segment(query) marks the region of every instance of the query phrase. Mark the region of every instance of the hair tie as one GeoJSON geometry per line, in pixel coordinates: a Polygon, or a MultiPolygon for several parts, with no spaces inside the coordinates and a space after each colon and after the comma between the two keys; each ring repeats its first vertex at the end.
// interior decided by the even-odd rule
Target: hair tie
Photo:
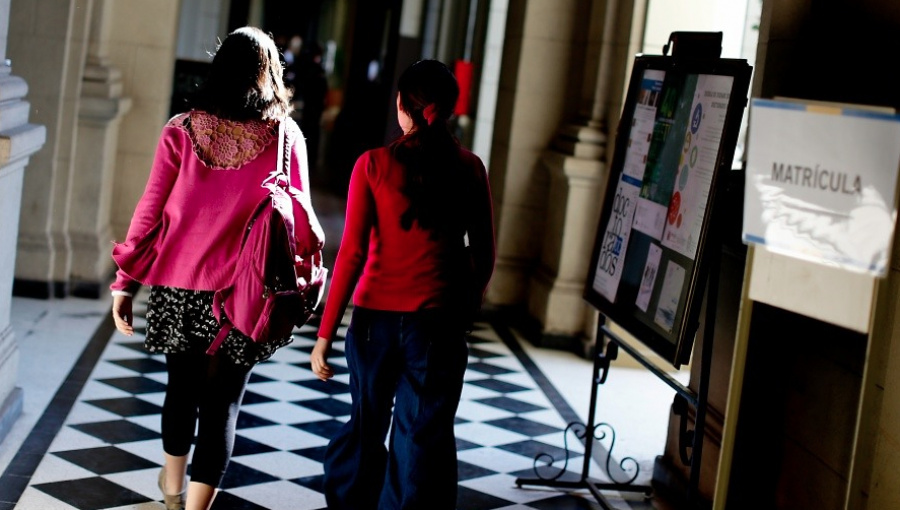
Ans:
{"type": "Polygon", "coordinates": [[[434,103],[427,105],[423,110],[423,116],[429,126],[437,119],[438,115],[437,108],[434,103]]]}

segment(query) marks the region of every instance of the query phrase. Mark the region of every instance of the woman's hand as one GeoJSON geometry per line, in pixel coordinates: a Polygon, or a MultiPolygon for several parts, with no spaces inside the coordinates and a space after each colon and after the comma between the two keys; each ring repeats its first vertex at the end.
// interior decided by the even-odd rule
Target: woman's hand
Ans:
{"type": "Polygon", "coordinates": [[[113,298],[112,313],[117,330],[125,335],[130,336],[134,335],[132,305],[132,297],[124,295],[115,295],[113,298]]]}
{"type": "Polygon", "coordinates": [[[333,377],[334,373],[332,369],[327,362],[328,355],[330,350],[330,340],[320,337],[319,336],[310,357],[312,371],[320,380],[325,381],[333,377]]]}

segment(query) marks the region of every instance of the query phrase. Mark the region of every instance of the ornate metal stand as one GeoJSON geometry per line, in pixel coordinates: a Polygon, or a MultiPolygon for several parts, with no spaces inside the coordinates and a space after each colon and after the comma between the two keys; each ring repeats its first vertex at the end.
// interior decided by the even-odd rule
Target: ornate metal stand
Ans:
{"type": "Polygon", "coordinates": [[[517,478],[516,486],[536,485],[572,489],[588,489],[605,510],[614,510],[600,491],[642,492],[648,497],[652,496],[652,487],[632,484],[639,474],[638,462],[630,457],[623,458],[617,466],[627,474],[631,465],[635,470],[628,480],[617,482],[610,468],[613,463],[612,454],[615,443],[615,430],[607,423],[596,423],[596,406],[598,387],[606,381],[611,361],[616,359],[620,347],[660,379],[676,391],[673,412],[680,417],[679,438],[679,455],[682,462],[690,467],[690,478],[686,494],[687,508],[697,508],[699,501],[698,489],[703,441],[709,379],[716,311],[719,267],[721,254],[717,254],[712,259],[706,299],[706,316],[700,364],[700,375],[697,393],[683,385],[669,374],[647,359],[610,329],[601,321],[598,327],[598,345],[605,345],[604,350],[594,357],[593,375],[588,422],[583,425],[577,422],[570,423],[563,434],[567,435],[570,430],[580,439],[584,441],[585,451],[582,470],[577,480],[564,479],[569,459],[568,438],[564,439],[566,454],[564,465],[552,476],[542,475],[540,467],[544,467],[544,472],[552,469],[553,457],[545,453],[537,454],[534,463],[534,471],[537,478],[517,478]],[[604,440],[607,432],[598,431],[601,427],[608,428],[612,439],[604,465],[607,477],[613,482],[600,482],[589,477],[594,442],[604,440]],[[693,430],[688,429],[689,404],[697,410],[693,430]],[[545,466],[538,466],[543,459],[545,466]]]}
{"type": "MultiPolygon", "coordinates": [[[[599,385],[604,383],[608,374],[611,361],[617,358],[618,344],[614,342],[598,342],[606,344],[603,352],[599,352],[594,358],[593,371],[593,383],[591,391],[591,402],[587,424],[573,422],[568,425],[564,433],[565,458],[563,466],[551,476],[542,473],[541,466],[545,473],[553,468],[554,458],[545,452],[537,455],[534,462],[534,471],[537,478],[517,478],[515,483],[519,487],[526,485],[538,485],[570,489],[588,489],[605,510],[614,510],[600,491],[607,490],[623,492],[642,492],[648,497],[652,495],[652,487],[633,484],[640,472],[638,461],[628,456],[618,462],[618,466],[626,475],[631,471],[630,477],[626,480],[617,481],[610,468],[613,464],[613,452],[615,445],[615,429],[606,422],[596,423],[596,401],[599,385]],[[583,440],[585,449],[582,470],[577,480],[565,479],[569,459],[568,434],[571,430],[578,439],[583,440]],[[611,439],[604,464],[607,477],[612,482],[603,482],[590,478],[589,473],[592,460],[594,443],[606,439],[607,431],[611,439]]],[[[604,335],[608,330],[604,327],[600,328],[604,335]]]]}
{"type": "Polygon", "coordinates": [[[615,429],[607,423],[596,423],[597,388],[605,382],[609,371],[610,362],[618,357],[620,347],[647,369],[677,392],[671,410],[682,419],[679,426],[679,455],[683,464],[691,466],[690,479],[687,490],[687,508],[696,508],[699,502],[700,463],[703,447],[703,431],[706,420],[706,400],[709,383],[709,378],[718,294],[721,254],[717,253],[712,259],[706,298],[706,315],[700,364],[700,376],[697,393],[683,385],[666,372],[650,361],[612,331],[601,320],[597,328],[597,343],[605,348],[594,357],[593,382],[587,425],[573,422],[566,426],[564,443],[566,452],[565,462],[558,472],[549,477],[541,474],[538,464],[545,460],[544,472],[553,466],[553,456],[541,452],[534,458],[534,471],[537,478],[516,478],[516,486],[537,485],[570,489],[588,489],[605,510],[614,510],[600,491],[606,490],[622,492],[642,492],[649,498],[653,493],[653,488],[645,485],[632,485],[640,472],[637,461],[630,457],[623,458],[618,464],[621,470],[627,474],[629,465],[634,465],[634,472],[628,480],[618,482],[610,470],[612,463],[612,452],[615,445],[615,429]],[[613,482],[605,483],[589,478],[594,442],[606,438],[606,432],[597,433],[602,426],[609,429],[612,439],[604,465],[607,477],[613,482]],[[584,440],[584,462],[578,480],[564,479],[569,461],[568,434],[570,430],[580,439],[584,440]],[[693,430],[688,429],[688,408],[689,404],[697,410],[693,430]]]}

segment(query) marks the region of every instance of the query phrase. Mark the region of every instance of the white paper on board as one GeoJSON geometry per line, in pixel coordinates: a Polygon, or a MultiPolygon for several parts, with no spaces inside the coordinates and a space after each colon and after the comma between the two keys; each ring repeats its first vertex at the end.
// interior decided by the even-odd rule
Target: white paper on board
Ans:
{"type": "Polygon", "coordinates": [[[682,290],[684,283],[685,269],[673,261],[668,262],[664,278],[654,322],[668,332],[671,332],[673,328],[682,290]]]}
{"type": "Polygon", "coordinates": [[[642,311],[646,313],[655,283],[657,275],[662,252],[661,248],[655,244],[650,244],[647,259],[643,273],[636,301],[636,305],[642,311]]]}

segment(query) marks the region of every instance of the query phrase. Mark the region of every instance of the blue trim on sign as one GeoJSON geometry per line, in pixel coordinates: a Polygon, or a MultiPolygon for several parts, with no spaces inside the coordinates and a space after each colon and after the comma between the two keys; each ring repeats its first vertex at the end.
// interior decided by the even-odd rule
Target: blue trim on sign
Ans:
{"type": "MultiPolygon", "coordinates": [[[[833,113],[818,111],[814,113],[830,114],[879,120],[894,122],[900,122],[900,114],[866,110],[852,107],[853,106],[829,105],[821,105],[824,108],[834,108],[840,111],[833,113]]],[[[813,104],[808,104],[801,102],[790,102],[780,101],[758,98],[753,98],[750,104],[754,107],[763,107],[799,111],[806,111],[808,107],[820,106],[813,104]]]]}
{"type": "Polygon", "coordinates": [[[806,105],[802,103],[797,103],[778,101],[759,98],[752,98],[751,103],[752,107],[765,107],[781,109],[802,111],[806,110],[806,105]]]}
{"type": "Polygon", "coordinates": [[[749,234],[744,234],[743,239],[745,243],[750,242],[756,244],[765,245],[766,243],[765,238],[749,234]]]}
{"type": "Polygon", "coordinates": [[[635,186],[639,187],[642,185],[642,181],[635,178],[634,177],[623,174],[621,176],[621,180],[626,183],[635,186]]]}
{"type": "Polygon", "coordinates": [[[843,109],[842,114],[846,116],[872,119],[895,122],[900,122],[900,115],[887,113],[852,109],[843,109]]]}

